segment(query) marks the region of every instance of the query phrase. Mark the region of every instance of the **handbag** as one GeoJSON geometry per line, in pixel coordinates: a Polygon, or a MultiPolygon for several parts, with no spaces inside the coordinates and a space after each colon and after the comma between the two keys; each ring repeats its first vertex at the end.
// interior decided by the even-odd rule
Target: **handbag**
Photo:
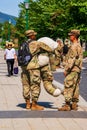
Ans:
{"type": "Polygon", "coordinates": [[[14,69],[13,70],[14,74],[18,74],[19,71],[18,66],[18,62],[16,60],[14,63],[14,69]]]}

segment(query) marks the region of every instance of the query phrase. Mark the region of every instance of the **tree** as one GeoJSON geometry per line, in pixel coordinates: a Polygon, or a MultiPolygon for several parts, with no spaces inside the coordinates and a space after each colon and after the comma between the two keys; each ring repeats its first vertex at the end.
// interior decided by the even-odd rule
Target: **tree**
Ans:
{"type": "MultiPolygon", "coordinates": [[[[79,1],[74,0],[70,1],[72,0],[31,0],[29,4],[30,5],[29,8],[29,29],[33,29],[38,32],[37,38],[40,37],[47,36],[52,38],[55,39],[58,37],[63,38],[63,39],[67,37],[68,32],[72,29],[76,28],[81,30],[81,37],[87,39],[86,33],[87,31],[87,24],[86,26],[87,20],[87,2],[84,1],[86,0],[77,0],[79,1]]],[[[20,36],[20,40],[22,37],[22,39],[24,38],[25,24],[26,24],[25,19],[25,12],[24,3],[20,3],[19,7],[20,9],[20,11],[18,19],[17,18],[17,23],[16,27],[17,27],[18,33],[20,36]]]]}

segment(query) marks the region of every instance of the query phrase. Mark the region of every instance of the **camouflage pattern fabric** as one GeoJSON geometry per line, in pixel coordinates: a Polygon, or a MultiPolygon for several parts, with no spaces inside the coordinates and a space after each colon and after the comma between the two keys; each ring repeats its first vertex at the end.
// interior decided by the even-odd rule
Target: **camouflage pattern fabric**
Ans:
{"type": "Polygon", "coordinates": [[[55,71],[56,69],[56,64],[55,59],[56,61],[55,56],[55,55],[56,54],[52,53],[49,55],[50,65],[51,71],[55,71]]]}
{"type": "Polygon", "coordinates": [[[47,53],[45,52],[51,53],[52,51],[52,49],[48,46],[41,42],[33,41],[35,42],[31,42],[29,45],[30,51],[33,57],[32,59],[27,66],[27,69],[33,69],[40,68],[38,61],[38,55],[42,53],[47,53]]]}
{"type": "Polygon", "coordinates": [[[40,73],[39,69],[34,69],[36,70],[28,70],[28,71],[30,75],[30,82],[31,96],[32,100],[37,102],[38,99],[41,91],[40,84],[41,82],[40,73]]]}
{"type": "Polygon", "coordinates": [[[43,83],[43,85],[45,89],[49,94],[53,95],[53,94],[55,90],[55,88],[52,84],[53,78],[53,74],[52,76],[51,70],[49,65],[45,65],[47,66],[44,66],[40,68],[41,76],[43,83]]]}
{"type": "Polygon", "coordinates": [[[63,50],[63,44],[59,44],[57,48],[55,50],[55,57],[56,61],[55,59],[56,65],[57,66],[59,66],[62,60],[63,50]]]}
{"type": "Polygon", "coordinates": [[[79,99],[79,88],[80,76],[82,65],[82,49],[79,43],[75,43],[77,44],[72,44],[69,50],[67,55],[66,56],[65,65],[65,69],[66,75],[64,83],[65,86],[64,95],[66,102],[69,101],[78,101],[79,99]]]}
{"type": "Polygon", "coordinates": [[[26,71],[26,67],[22,67],[21,80],[22,80],[23,92],[24,99],[30,99],[30,83],[29,74],[27,70],[26,71]]]}
{"type": "Polygon", "coordinates": [[[41,92],[40,87],[40,83],[41,79],[40,78],[40,71],[36,69],[37,70],[27,70],[23,68],[22,67],[21,80],[22,78],[23,90],[23,95],[25,99],[30,99],[30,97],[33,101],[37,101],[40,94],[40,90],[41,92]]]}
{"type": "MultiPolygon", "coordinates": [[[[28,70],[34,69],[38,69],[39,70],[41,75],[40,75],[44,85],[44,87],[49,94],[53,95],[54,92],[56,88],[54,88],[53,84],[52,86],[53,77],[51,71],[51,69],[49,65],[51,65],[51,63],[47,64],[46,66],[40,67],[38,63],[38,54],[42,54],[48,56],[50,55],[53,56],[52,53],[52,51],[50,47],[44,43],[42,42],[32,42],[29,47],[30,47],[30,50],[33,56],[32,60],[30,62],[27,67],[28,70]],[[36,54],[35,56],[34,54],[36,54]]],[[[54,60],[53,63],[54,65],[54,60]]]]}
{"type": "Polygon", "coordinates": [[[79,101],[79,84],[80,78],[80,74],[76,72],[71,72],[71,73],[67,75],[64,81],[65,88],[64,93],[65,101],[68,102],[72,102],[70,101],[77,102],[79,101]]]}
{"type": "Polygon", "coordinates": [[[56,66],[60,66],[60,64],[62,60],[63,48],[63,40],[59,38],[56,40],[56,41],[58,45],[58,46],[55,50],[55,62],[56,66]]]}
{"type": "Polygon", "coordinates": [[[69,72],[74,71],[80,73],[81,72],[82,64],[82,57],[83,59],[82,49],[79,43],[75,45],[72,44],[67,55],[66,54],[65,65],[65,70],[67,73],[71,73],[69,72]]]}
{"type": "Polygon", "coordinates": [[[34,41],[29,44],[30,51],[33,57],[32,59],[26,67],[22,68],[22,72],[21,76],[23,87],[23,94],[25,99],[29,99],[30,98],[30,94],[32,99],[32,100],[37,101],[41,90],[40,86],[41,80],[42,79],[44,83],[44,86],[47,92],[52,95],[54,92],[56,88],[55,89],[52,85],[52,79],[53,79],[50,68],[48,67],[49,65],[41,67],[39,66],[38,59],[38,55],[42,53],[45,55],[46,54],[47,56],[47,53],[52,53],[52,51],[50,47],[41,42],[34,41]]]}

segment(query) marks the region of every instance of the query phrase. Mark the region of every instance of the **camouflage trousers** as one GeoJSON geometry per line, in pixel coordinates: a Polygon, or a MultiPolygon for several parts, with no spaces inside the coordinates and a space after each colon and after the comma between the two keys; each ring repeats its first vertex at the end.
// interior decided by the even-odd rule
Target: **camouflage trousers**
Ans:
{"type": "Polygon", "coordinates": [[[56,88],[54,88],[56,87],[52,85],[53,77],[51,70],[49,65],[45,65],[47,66],[44,66],[40,68],[41,78],[43,82],[43,85],[45,89],[49,94],[53,95],[54,92],[56,88]]]}
{"type": "Polygon", "coordinates": [[[30,97],[33,101],[37,101],[39,97],[41,89],[40,86],[41,79],[40,78],[40,71],[38,69],[32,70],[30,70],[22,69],[21,77],[22,81],[23,89],[23,95],[25,99],[30,99],[30,97]]]}
{"type": "Polygon", "coordinates": [[[76,72],[71,72],[71,73],[67,75],[64,81],[64,85],[65,87],[64,92],[65,102],[78,102],[79,100],[79,88],[80,78],[80,74],[76,72]]]}
{"type": "Polygon", "coordinates": [[[50,66],[49,65],[45,65],[47,66],[44,66],[40,68],[32,70],[30,70],[22,69],[21,77],[22,81],[23,89],[23,95],[25,99],[30,99],[30,95],[31,95],[32,100],[37,101],[39,97],[41,91],[41,87],[40,86],[41,80],[43,81],[43,85],[45,89],[49,94],[53,95],[53,94],[56,89],[56,87],[52,85],[53,77],[53,76],[51,72],[50,66]]]}

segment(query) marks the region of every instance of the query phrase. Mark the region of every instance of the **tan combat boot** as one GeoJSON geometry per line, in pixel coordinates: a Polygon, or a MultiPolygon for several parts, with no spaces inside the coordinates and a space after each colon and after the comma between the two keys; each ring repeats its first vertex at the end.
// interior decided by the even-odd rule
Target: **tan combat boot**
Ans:
{"type": "Polygon", "coordinates": [[[70,103],[66,103],[65,105],[60,108],[57,109],[60,111],[70,111],[71,110],[70,103]]]}
{"type": "Polygon", "coordinates": [[[77,102],[72,102],[72,104],[71,109],[74,110],[78,110],[78,106],[77,102]]]}
{"type": "Polygon", "coordinates": [[[44,110],[44,107],[37,104],[37,102],[33,101],[32,102],[31,110],[44,110]]]}
{"type": "Polygon", "coordinates": [[[26,109],[31,109],[31,105],[30,100],[26,99],[26,109]]]}

